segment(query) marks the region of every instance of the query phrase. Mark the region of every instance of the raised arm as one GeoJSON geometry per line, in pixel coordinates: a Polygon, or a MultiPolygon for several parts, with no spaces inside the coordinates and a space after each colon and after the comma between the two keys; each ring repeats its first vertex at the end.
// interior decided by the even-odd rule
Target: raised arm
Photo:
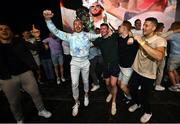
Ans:
{"type": "Polygon", "coordinates": [[[53,23],[51,19],[52,18],[54,14],[49,10],[44,10],[43,13],[44,19],[45,17],[45,21],[47,25],[47,26],[50,31],[51,32],[56,36],[62,40],[67,41],[67,42],[71,41],[72,34],[64,32],[56,28],[56,27],[53,23]]]}
{"type": "Polygon", "coordinates": [[[90,41],[94,41],[96,39],[101,36],[100,34],[88,33],[87,34],[88,38],[90,41]]]}
{"type": "Polygon", "coordinates": [[[166,39],[167,40],[169,40],[169,36],[173,34],[174,33],[180,33],[180,28],[177,29],[171,30],[170,30],[166,32],[163,32],[160,36],[166,39]]]}

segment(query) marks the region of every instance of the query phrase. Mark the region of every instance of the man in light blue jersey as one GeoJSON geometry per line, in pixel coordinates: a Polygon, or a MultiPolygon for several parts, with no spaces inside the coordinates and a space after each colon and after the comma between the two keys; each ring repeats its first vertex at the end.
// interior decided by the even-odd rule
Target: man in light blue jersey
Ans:
{"type": "Polygon", "coordinates": [[[64,41],[69,42],[70,48],[70,53],[72,57],[71,64],[70,62],[71,68],[71,73],[72,85],[72,89],[73,97],[75,101],[75,105],[73,106],[72,115],[75,116],[78,114],[78,109],[80,104],[79,99],[79,88],[78,90],[79,82],[79,76],[80,72],[81,72],[84,85],[85,96],[84,97],[84,106],[88,106],[89,102],[88,96],[89,86],[89,68],[90,64],[88,58],[90,46],[90,40],[94,40],[99,37],[100,37],[100,35],[84,32],[83,31],[83,25],[81,20],[79,19],[75,19],[73,23],[74,31],[73,33],[66,33],[57,29],[51,20],[52,16],[53,18],[53,13],[49,10],[45,10],[44,12],[43,10],[43,15],[47,24],[48,29],[55,35],[59,38],[64,41]]]}

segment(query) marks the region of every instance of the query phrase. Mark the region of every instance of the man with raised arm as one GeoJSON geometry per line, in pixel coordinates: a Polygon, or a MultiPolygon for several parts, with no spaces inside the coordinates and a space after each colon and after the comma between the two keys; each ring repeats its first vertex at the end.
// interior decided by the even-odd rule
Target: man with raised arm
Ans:
{"type": "Polygon", "coordinates": [[[88,96],[89,86],[89,69],[90,63],[88,59],[90,44],[89,40],[93,40],[99,37],[100,35],[88,33],[83,31],[83,25],[81,20],[79,19],[75,19],[73,23],[74,30],[73,34],[64,32],[56,28],[54,24],[52,23],[51,18],[53,17],[53,13],[49,10],[45,10],[44,12],[43,10],[43,15],[47,24],[49,30],[55,35],[59,38],[64,41],[69,42],[70,48],[70,53],[72,57],[71,64],[71,71],[72,87],[73,97],[75,101],[75,105],[73,106],[72,115],[75,116],[78,114],[78,109],[80,104],[79,99],[79,88],[78,90],[79,82],[79,78],[80,72],[81,72],[84,85],[84,89],[85,93],[84,98],[84,106],[88,106],[89,102],[88,96]]]}

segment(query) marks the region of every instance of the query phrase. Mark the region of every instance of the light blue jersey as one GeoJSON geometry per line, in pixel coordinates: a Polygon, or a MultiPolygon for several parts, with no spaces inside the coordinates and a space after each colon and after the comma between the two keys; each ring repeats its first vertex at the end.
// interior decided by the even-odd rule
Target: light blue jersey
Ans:
{"type": "Polygon", "coordinates": [[[46,21],[48,28],[51,32],[59,38],[64,41],[69,42],[70,49],[70,53],[73,59],[73,57],[75,57],[84,59],[88,59],[89,52],[90,46],[91,45],[90,40],[94,40],[99,37],[101,36],[96,34],[84,32],[83,31],[79,33],[76,32],[71,34],[72,33],[66,33],[56,28],[52,21],[51,20],[47,20],[49,21],[46,21]]]}

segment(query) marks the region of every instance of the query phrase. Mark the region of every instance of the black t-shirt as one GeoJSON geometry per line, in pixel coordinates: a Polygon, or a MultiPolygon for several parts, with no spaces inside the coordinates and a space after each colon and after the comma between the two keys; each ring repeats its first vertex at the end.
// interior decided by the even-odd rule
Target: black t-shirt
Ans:
{"type": "Polygon", "coordinates": [[[4,53],[4,48],[2,44],[0,42],[0,79],[3,80],[10,79],[11,77],[11,75],[7,67],[8,67],[7,62],[5,59],[6,55],[4,53]]]}
{"type": "Polygon", "coordinates": [[[12,46],[13,48],[12,44],[1,44],[1,48],[3,49],[4,59],[3,57],[4,61],[5,62],[6,62],[5,66],[7,66],[7,70],[11,73],[10,74],[14,75],[18,75],[27,71],[30,70],[29,66],[22,61],[21,58],[20,58],[16,55],[15,54],[13,51],[12,46]]]}
{"type": "Polygon", "coordinates": [[[39,54],[40,59],[51,59],[50,49],[45,49],[45,47],[44,43],[40,40],[38,41],[37,39],[34,43],[34,44],[36,47],[39,54]]]}
{"type": "Polygon", "coordinates": [[[128,36],[124,38],[120,36],[119,36],[118,44],[118,48],[119,54],[118,52],[119,56],[119,65],[122,67],[127,68],[131,67],[133,63],[138,49],[138,45],[137,41],[134,41],[133,44],[129,45],[128,46],[127,42],[129,38],[129,36],[128,36]]]}
{"type": "Polygon", "coordinates": [[[93,44],[99,48],[100,48],[105,64],[111,63],[114,64],[118,64],[118,34],[114,34],[116,33],[113,34],[110,36],[106,38],[101,38],[103,37],[97,38],[94,42],[93,40],[93,44]]]}

